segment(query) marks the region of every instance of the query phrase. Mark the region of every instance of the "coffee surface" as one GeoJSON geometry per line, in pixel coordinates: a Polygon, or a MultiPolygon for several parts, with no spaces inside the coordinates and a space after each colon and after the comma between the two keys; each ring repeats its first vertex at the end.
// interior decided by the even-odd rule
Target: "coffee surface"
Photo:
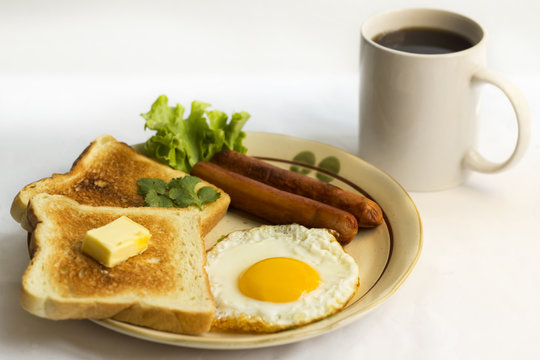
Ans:
{"type": "Polygon", "coordinates": [[[465,37],[457,33],[445,30],[433,28],[428,28],[417,27],[413,28],[405,28],[394,31],[382,33],[374,37],[372,40],[381,45],[392,49],[411,53],[424,54],[442,54],[451,53],[464,50],[473,46],[473,43],[465,37]]]}

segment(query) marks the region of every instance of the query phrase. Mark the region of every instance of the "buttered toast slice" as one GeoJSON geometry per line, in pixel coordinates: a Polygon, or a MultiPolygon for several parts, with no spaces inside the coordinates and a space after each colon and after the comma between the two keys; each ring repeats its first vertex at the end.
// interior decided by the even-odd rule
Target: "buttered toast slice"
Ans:
{"type": "Polygon", "coordinates": [[[205,269],[206,255],[200,232],[198,208],[174,209],[139,207],[135,208],[97,207],[82,205],[67,197],[59,195],[39,194],[31,198],[28,210],[29,223],[32,231],[30,249],[33,255],[29,265],[23,276],[21,302],[24,309],[37,316],[52,319],[110,318],[163,331],[190,334],[196,334],[208,331],[214,316],[215,306],[205,269]],[[134,256],[111,268],[106,267],[81,252],[82,241],[88,230],[108,224],[123,215],[147,228],[151,234],[147,249],[143,253],[134,256]]]}
{"type": "MultiPolygon", "coordinates": [[[[32,183],[24,187],[16,196],[12,204],[11,211],[12,217],[21,224],[24,229],[30,232],[30,227],[26,220],[26,211],[27,205],[32,196],[41,193],[58,194],[67,196],[83,204],[97,206],[134,207],[143,206],[144,202],[143,196],[137,193],[137,181],[141,178],[158,178],[168,182],[172,178],[188,175],[180,170],[175,170],[166,165],[162,164],[139,153],[126,144],[118,141],[110,135],[102,135],[93,141],[76,160],[68,174],[54,174],[50,177],[32,183]]],[[[223,190],[218,189],[222,196],[215,202],[204,204],[201,214],[201,230],[204,236],[224,217],[231,199],[223,190]]],[[[203,181],[198,186],[210,185],[217,189],[215,186],[203,181]]]]}

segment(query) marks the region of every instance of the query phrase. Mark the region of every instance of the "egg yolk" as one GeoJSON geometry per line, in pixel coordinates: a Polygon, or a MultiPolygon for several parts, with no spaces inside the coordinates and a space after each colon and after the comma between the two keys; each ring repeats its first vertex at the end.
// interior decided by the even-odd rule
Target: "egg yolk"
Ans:
{"type": "Polygon", "coordinates": [[[317,288],[320,282],[320,276],[311,266],[297,259],[282,257],[275,257],[262,260],[254,264],[241,274],[238,280],[238,285],[241,292],[248,297],[258,300],[277,303],[282,303],[294,301],[303,295],[317,288]]]}

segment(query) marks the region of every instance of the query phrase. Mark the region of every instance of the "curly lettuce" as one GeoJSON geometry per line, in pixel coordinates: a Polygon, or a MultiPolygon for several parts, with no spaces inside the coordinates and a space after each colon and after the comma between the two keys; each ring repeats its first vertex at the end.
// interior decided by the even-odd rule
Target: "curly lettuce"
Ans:
{"type": "Polygon", "coordinates": [[[162,94],[153,104],[150,111],[141,115],[146,121],[144,128],[156,131],[154,135],[145,142],[145,149],[149,156],[172,167],[189,173],[196,163],[203,160],[210,160],[214,154],[224,149],[234,150],[245,154],[247,150],[242,142],[246,133],[241,130],[250,117],[249,113],[243,111],[232,114],[230,121],[224,112],[217,110],[207,110],[211,105],[197,100],[192,102],[189,116],[184,119],[184,107],[178,103],[175,107],[168,106],[168,98],[162,94]]]}

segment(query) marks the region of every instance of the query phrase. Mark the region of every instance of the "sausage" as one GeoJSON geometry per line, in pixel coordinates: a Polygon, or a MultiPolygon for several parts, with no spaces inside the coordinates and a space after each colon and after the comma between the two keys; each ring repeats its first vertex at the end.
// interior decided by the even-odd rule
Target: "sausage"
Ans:
{"type": "Polygon", "coordinates": [[[378,204],[367,198],[313,178],[277,167],[255,158],[230,150],[222,150],[213,156],[211,161],[229,170],[261,182],[284,191],[300,195],[314,200],[319,201],[348,212],[354,215],[360,227],[374,227],[381,224],[383,220],[383,214],[381,209],[378,204]]]}
{"type": "Polygon", "coordinates": [[[231,205],[236,208],[250,213],[275,224],[284,224],[297,223],[307,227],[326,228],[337,231],[337,240],[342,244],[347,244],[354,238],[358,230],[358,225],[354,216],[347,212],[314,200],[298,195],[283,191],[223,168],[213,163],[205,161],[200,161],[192,169],[191,174],[207,181],[222,189],[231,196],[231,205]]]}

